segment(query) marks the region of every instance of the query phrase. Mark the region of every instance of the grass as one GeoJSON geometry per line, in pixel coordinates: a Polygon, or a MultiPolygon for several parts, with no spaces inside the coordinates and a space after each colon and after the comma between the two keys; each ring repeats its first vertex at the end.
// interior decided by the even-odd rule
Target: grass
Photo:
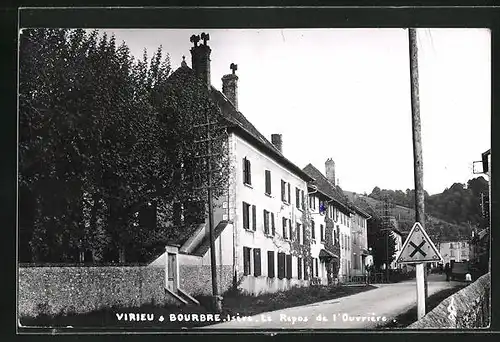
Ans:
{"type": "MultiPolygon", "coordinates": [[[[399,315],[392,321],[385,325],[380,327],[381,329],[394,328],[405,328],[417,321],[417,307],[416,305],[404,313],[399,315]]],[[[444,300],[455,293],[467,286],[469,284],[462,284],[453,288],[449,288],[438,292],[428,297],[426,303],[426,312],[430,312],[436,307],[444,300]]]]}
{"type": "MultiPolygon", "coordinates": [[[[52,327],[60,327],[87,328],[91,327],[104,328],[134,328],[177,329],[198,327],[213,324],[212,322],[187,322],[169,321],[170,314],[178,314],[185,313],[210,314],[210,296],[198,296],[197,298],[202,305],[198,306],[151,305],[144,305],[140,307],[118,308],[108,308],[84,314],[39,315],[38,317],[23,317],[19,320],[23,326],[52,327]],[[150,314],[142,321],[118,320],[117,314],[139,313],[150,314]],[[162,315],[165,319],[160,321],[162,315]],[[152,317],[152,321],[147,319],[152,317]]],[[[295,287],[289,290],[273,293],[268,293],[256,296],[245,294],[238,291],[227,292],[224,296],[222,317],[233,316],[249,316],[261,313],[338,298],[374,289],[374,286],[349,286],[329,287],[325,286],[295,287]]]]}

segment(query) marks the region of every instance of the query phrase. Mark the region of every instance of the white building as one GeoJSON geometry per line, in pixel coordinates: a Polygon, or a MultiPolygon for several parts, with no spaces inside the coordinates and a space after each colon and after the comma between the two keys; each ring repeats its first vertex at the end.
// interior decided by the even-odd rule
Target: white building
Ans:
{"type": "MultiPolygon", "coordinates": [[[[238,78],[234,72],[223,77],[223,93],[210,85],[210,49],[206,43],[198,45],[191,49],[193,70],[184,64],[174,72],[175,77],[190,78],[194,74],[203,79],[209,89],[209,95],[218,106],[227,122],[228,142],[230,161],[230,178],[227,195],[217,201],[214,206],[215,241],[217,269],[220,293],[233,286],[250,293],[269,292],[287,289],[295,285],[308,286],[312,278],[318,278],[318,282],[326,282],[327,271],[318,264],[321,250],[311,239],[310,222],[306,199],[308,195],[307,182],[313,180],[308,174],[288,160],[283,154],[281,134],[273,134],[271,143],[237,110],[237,84],[238,78]]],[[[179,266],[177,274],[168,275],[177,281],[172,287],[174,292],[181,288],[193,294],[211,292],[210,265],[210,252],[208,234],[208,224],[203,224],[178,248],[178,255],[172,257],[179,266]]],[[[150,266],[160,266],[165,264],[165,255],[156,259],[150,266]]]]}
{"type": "Polygon", "coordinates": [[[451,261],[469,261],[470,249],[469,240],[456,240],[454,241],[443,241],[438,243],[437,247],[443,259],[445,265],[451,261]]]}

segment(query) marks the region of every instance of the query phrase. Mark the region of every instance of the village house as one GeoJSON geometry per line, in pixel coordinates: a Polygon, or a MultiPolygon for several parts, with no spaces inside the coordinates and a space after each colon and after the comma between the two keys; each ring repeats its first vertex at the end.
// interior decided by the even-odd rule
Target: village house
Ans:
{"type": "MultiPolygon", "coordinates": [[[[325,163],[325,176],[316,168],[312,164],[308,164],[304,169],[315,180],[309,184],[311,211],[315,227],[318,219],[320,223],[320,234],[324,221],[326,226],[332,228],[332,234],[335,239],[336,243],[330,247],[328,237],[324,240],[328,243],[318,246],[326,251],[332,251],[336,257],[324,260],[324,267],[331,268],[340,282],[344,282],[348,281],[351,275],[361,275],[364,271],[365,259],[368,255],[367,238],[367,220],[370,216],[349,202],[341,189],[336,185],[335,170],[335,163],[330,157],[325,163]],[[356,243],[355,248],[353,248],[353,235],[356,235],[356,243]],[[325,212],[323,218],[320,212],[325,212]]],[[[330,228],[328,228],[327,234],[330,234],[330,228]]]]}
{"type": "Polygon", "coordinates": [[[395,244],[393,256],[393,261],[390,263],[389,268],[394,269],[401,269],[403,268],[403,264],[399,264],[396,262],[398,257],[401,252],[403,243],[404,241],[402,232],[395,228],[393,228],[398,226],[397,221],[395,218],[391,218],[391,221],[393,225],[393,227],[391,230],[391,236],[394,238],[395,244]]]}
{"type": "Polygon", "coordinates": [[[469,261],[470,259],[469,255],[470,251],[469,241],[465,240],[457,240],[453,241],[442,241],[438,243],[437,247],[444,261],[444,264],[450,263],[452,261],[460,262],[461,261],[469,261]]]}
{"type": "MultiPolygon", "coordinates": [[[[281,134],[273,134],[270,141],[259,132],[238,110],[236,65],[232,64],[232,72],[222,78],[222,93],[210,84],[210,48],[206,40],[198,46],[196,38],[191,51],[193,69],[184,64],[170,76],[181,77],[195,74],[207,84],[211,98],[219,107],[227,125],[230,165],[228,169],[230,173],[227,195],[215,200],[214,215],[216,258],[219,290],[220,294],[233,286],[250,293],[269,292],[288,289],[294,285],[308,286],[312,278],[318,278],[317,282],[325,282],[327,273],[319,266],[320,250],[311,247],[311,233],[308,227],[307,184],[314,179],[287,159],[283,153],[283,142],[281,134]]],[[[194,294],[211,292],[210,261],[210,246],[208,236],[208,225],[205,221],[187,239],[169,247],[168,258],[164,255],[157,258],[150,266],[167,267],[169,284],[172,292],[180,291],[194,294]]]]}
{"type": "Polygon", "coordinates": [[[351,220],[352,260],[352,267],[351,274],[356,276],[359,275],[365,275],[366,273],[367,258],[369,254],[368,246],[367,227],[367,220],[372,216],[355,206],[351,206],[354,212],[352,215],[351,220]]]}

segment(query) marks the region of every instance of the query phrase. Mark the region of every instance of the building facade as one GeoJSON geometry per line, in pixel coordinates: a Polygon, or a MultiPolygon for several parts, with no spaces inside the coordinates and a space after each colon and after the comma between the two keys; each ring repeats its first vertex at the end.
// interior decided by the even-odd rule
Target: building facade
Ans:
{"type": "Polygon", "coordinates": [[[351,272],[352,275],[366,275],[366,270],[367,258],[369,254],[367,235],[367,221],[371,216],[360,209],[361,208],[354,207],[354,213],[351,218],[351,238],[352,242],[351,249],[352,250],[351,257],[352,258],[351,263],[352,267],[351,272]]]}
{"type": "Polygon", "coordinates": [[[470,250],[469,241],[465,240],[458,240],[456,241],[443,241],[438,243],[438,248],[440,253],[443,258],[444,264],[450,263],[450,261],[454,261],[458,262],[465,261],[470,261],[470,250]]]}

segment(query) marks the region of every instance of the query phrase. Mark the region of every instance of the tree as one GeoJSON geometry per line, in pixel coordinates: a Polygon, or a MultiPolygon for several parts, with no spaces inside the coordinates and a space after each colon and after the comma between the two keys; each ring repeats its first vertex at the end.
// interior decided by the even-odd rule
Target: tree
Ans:
{"type": "MultiPolygon", "coordinates": [[[[192,143],[200,135],[192,127],[211,116],[213,121],[221,121],[218,109],[211,101],[206,89],[195,79],[168,79],[171,71],[168,55],[163,57],[161,46],[149,61],[145,52],[142,60],[134,61],[125,42],[117,48],[114,37],[100,36],[97,31],[87,33],[83,30],[29,29],[22,32],[20,39],[20,124],[19,160],[20,212],[21,259],[25,261],[81,261],[82,253],[90,250],[94,261],[124,261],[128,258],[142,258],[131,250],[144,250],[145,245],[160,241],[164,242],[180,232],[174,232],[164,223],[172,219],[172,203],[205,198],[206,193],[194,190],[205,180],[194,181],[194,174],[206,170],[206,163],[198,156],[200,147],[192,143]],[[148,223],[140,218],[139,212],[152,217],[161,216],[163,222],[148,223]],[[143,213],[148,204],[154,204],[156,215],[143,213]]],[[[213,160],[221,168],[226,165],[224,157],[224,129],[219,129],[213,134],[220,137],[213,150],[222,156],[213,160]]],[[[228,173],[214,176],[215,185],[222,189],[228,173]]]]}
{"type": "Polygon", "coordinates": [[[394,259],[396,241],[389,228],[393,228],[392,224],[385,225],[380,217],[373,211],[369,214],[373,217],[367,222],[368,244],[372,249],[374,265],[375,269],[381,269],[383,264],[390,264],[394,259]],[[386,229],[383,229],[384,225],[386,229]]]}

